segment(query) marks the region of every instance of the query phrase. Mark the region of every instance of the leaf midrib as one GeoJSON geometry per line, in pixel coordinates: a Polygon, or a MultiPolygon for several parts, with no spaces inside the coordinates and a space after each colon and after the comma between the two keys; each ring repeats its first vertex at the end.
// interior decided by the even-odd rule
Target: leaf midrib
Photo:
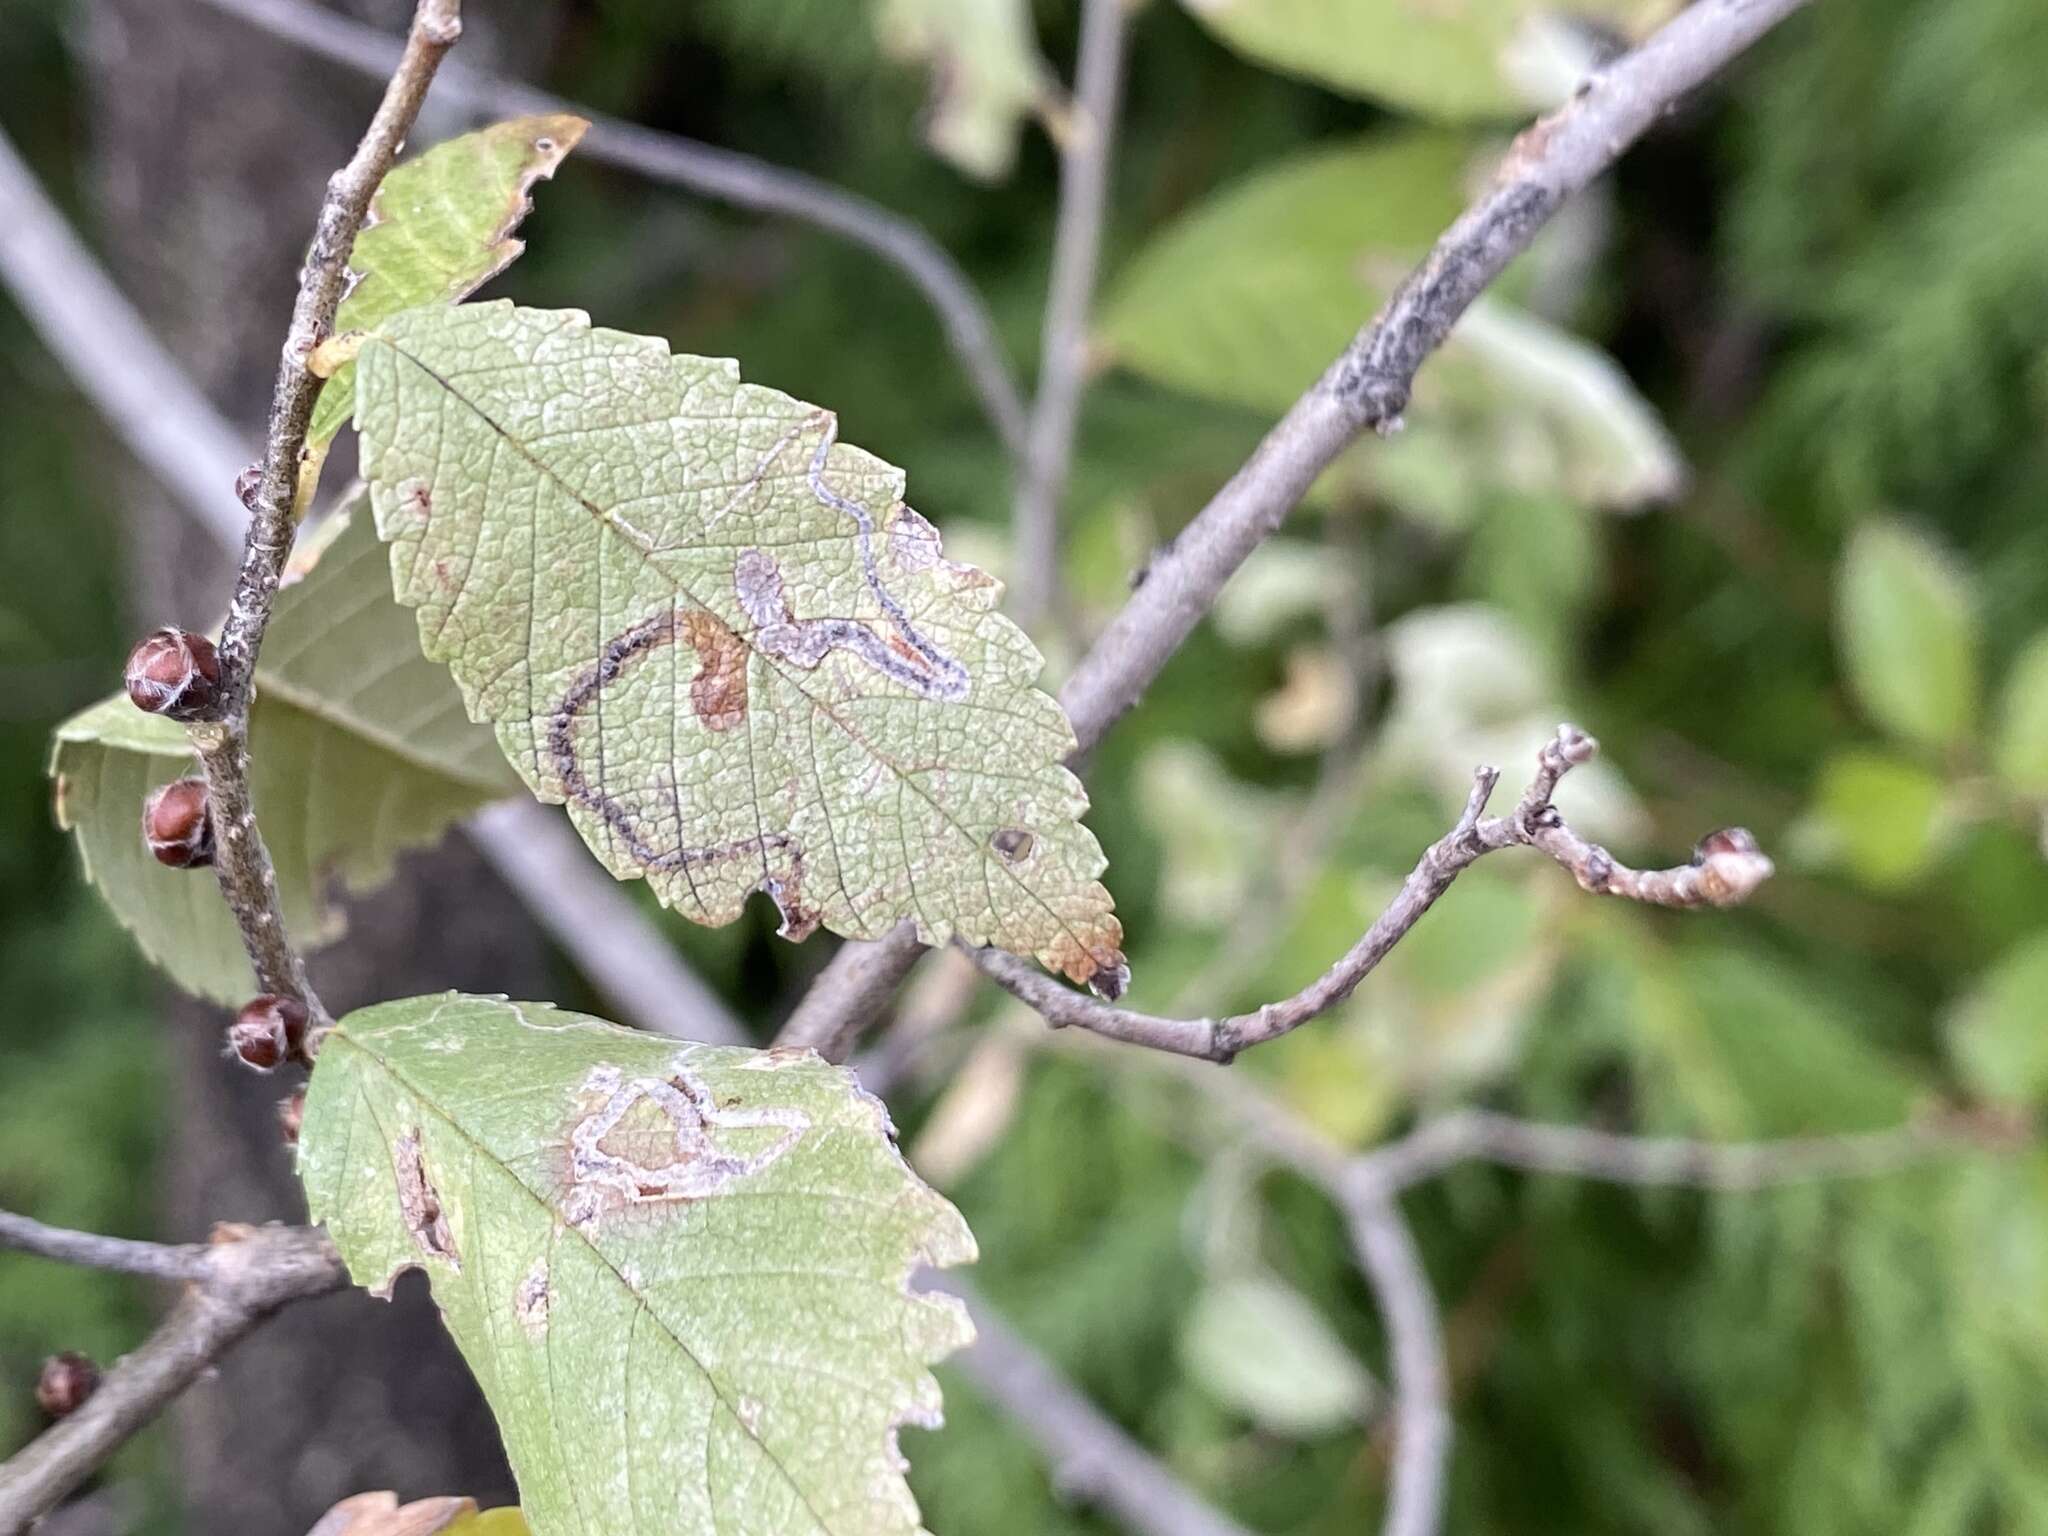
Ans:
{"type": "MultiPolygon", "coordinates": [[[[713,1390],[717,1402],[755,1445],[791,1488],[821,1530],[831,1534],[834,1528],[811,1502],[810,1493],[777,1454],[743,1418],[727,1384],[700,1360],[689,1344],[680,1338],[644,1295],[629,1282],[612,1259],[579,1228],[566,1221],[508,1165],[402,1071],[347,1030],[345,1023],[336,1026],[325,1043],[329,1049],[338,1042],[350,1047],[454,1133],[475,1156],[480,1156],[504,1174],[542,1213],[555,1233],[572,1232],[634,1302],[636,1311],[652,1317],[663,1332],[713,1390]]],[[[551,1390],[549,1408],[551,1417],[557,1412],[551,1390]]],[[[378,1131],[389,1142],[388,1133],[379,1122],[378,1131]]],[[[706,1499],[716,1499],[707,1481],[706,1499]]],[[[632,1452],[629,1444],[626,1452],[629,1466],[632,1452]]]]}
{"type": "MultiPolygon", "coordinates": [[[[977,852],[985,881],[993,867],[1057,924],[1083,955],[1093,958],[1097,947],[1077,931],[1064,915],[1007,864],[989,857],[977,838],[905,768],[871,743],[753,642],[751,630],[727,625],[737,639],[841,731],[850,740],[890,770],[900,788],[908,786],[952,827],[977,852]]],[[[384,333],[372,332],[370,338],[390,347],[395,355],[414,365],[472,413],[563,494],[590,513],[600,527],[619,539],[670,585],[677,594],[724,623],[723,616],[654,561],[651,552],[623,533],[612,515],[592,501],[446,377],[384,333]]],[[[997,937],[998,916],[991,902],[991,938],[997,937]]],[[[820,781],[820,808],[823,815],[826,797],[820,781]]],[[[913,913],[919,926],[929,928],[918,911],[913,913]]],[[[675,355],[664,346],[664,359],[672,363],[675,355]]]]}

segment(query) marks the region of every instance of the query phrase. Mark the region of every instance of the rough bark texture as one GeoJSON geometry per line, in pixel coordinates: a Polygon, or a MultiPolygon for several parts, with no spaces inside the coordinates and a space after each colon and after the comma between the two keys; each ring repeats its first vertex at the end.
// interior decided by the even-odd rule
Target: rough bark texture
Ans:
{"type": "MultiPolygon", "coordinates": [[[[92,100],[99,237],[116,275],[199,382],[256,443],[299,265],[326,177],[345,159],[376,101],[376,84],[318,63],[199,7],[168,0],[90,0],[76,34],[92,100]]],[[[394,1307],[352,1293],[305,1305],[269,1325],[186,1397],[178,1420],[180,1478],[193,1528],[295,1536],[339,1497],[367,1488],[471,1493],[487,1504],[515,1497],[493,1424],[420,1286],[402,1285],[394,1307]]],[[[352,912],[350,938],[314,960],[313,980],[336,1013],[372,1001],[450,986],[544,996],[557,990],[534,926],[465,844],[410,861],[398,882],[352,912]]],[[[217,1011],[166,997],[166,1022],[176,1041],[164,1229],[178,1238],[203,1233],[211,1220],[304,1219],[303,1203],[280,1144],[273,1106],[286,1084],[231,1070],[220,1058],[217,1011]]],[[[218,618],[231,582],[230,564],[170,501],[139,482],[132,491],[130,536],[136,621],[209,624],[218,618]]],[[[531,52],[543,47],[554,0],[501,0],[475,9],[461,49],[472,63],[531,64],[493,46],[501,38],[531,52]]],[[[408,0],[355,0],[348,13],[398,31],[410,9],[408,0]]],[[[454,127],[430,105],[420,135],[434,138],[454,127]]]]}

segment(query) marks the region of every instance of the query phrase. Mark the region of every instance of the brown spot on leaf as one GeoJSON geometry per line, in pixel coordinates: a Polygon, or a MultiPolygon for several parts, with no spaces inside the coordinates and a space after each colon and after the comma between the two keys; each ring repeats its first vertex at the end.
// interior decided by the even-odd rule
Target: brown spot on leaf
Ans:
{"type": "Polygon", "coordinates": [[[712,732],[729,730],[744,722],[748,706],[746,649],[737,635],[712,613],[699,607],[678,615],[683,637],[696,653],[699,665],[689,688],[692,710],[712,732]]]}
{"type": "Polygon", "coordinates": [[[459,1273],[460,1259],[439,1193],[428,1176],[418,1132],[414,1129],[399,1138],[393,1148],[393,1163],[402,1218],[425,1256],[447,1260],[459,1273]]]}
{"type": "Polygon", "coordinates": [[[625,1079],[614,1067],[595,1068],[578,1096],[580,1113],[568,1132],[568,1187],[561,1209],[569,1223],[584,1230],[615,1210],[692,1202],[722,1194],[732,1183],[756,1174],[786,1153],[811,1122],[800,1112],[784,1109],[735,1109],[719,1105],[702,1082],[680,1067],[669,1077],[625,1079]],[[743,1140],[728,1146],[725,1136],[743,1132],[743,1140]]]}
{"type": "Polygon", "coordinates": [[[1129,981],[1129,967],[1120,947],[1122,936],[1121,925],[1114,916],[1104,916],[1102,941],[1093,945],[1086,944],[1070,930],[1064,930],[1040,956],[1042,963],[1112,1002],[1121,996],[1129,981]]]}
{"type": "Polygon", "coordinates": [[[822,914],[806,902],[803,892],[804,862],[802,851],[791,843],[777,849],[778,865],[763,880],[762,887],[776,904],[781,920],[778,930],[780,936],[795,942],[803,941],[819,926],[822,914]]]}

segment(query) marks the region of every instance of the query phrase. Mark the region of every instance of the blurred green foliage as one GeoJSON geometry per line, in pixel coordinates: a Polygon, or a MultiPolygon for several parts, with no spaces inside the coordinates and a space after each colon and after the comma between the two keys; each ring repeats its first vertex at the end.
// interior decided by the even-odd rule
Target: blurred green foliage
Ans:
{"type": "MultiPolygon", "coordinates": [[[[1544,1119],[1724,1138],[1880,1128],[1940,1102],[2037,1108],[2048,1093],[2048,860],[2042,851],[2048,779],[2048,197],[2048,11],[2035,0],[1868,0],[1812,7],[1633,156],[1570,234],[1530,256],[1503,297],[1614,356],[1686,457],[1687,481],[1625,516],[1529,442],[1530,391],[1418,399],[1409,437],[1317,493],[1088,768],[1143,1007],[1236,1008],[1302,984],[1348,943],[1455,807],[1479,757],[1519,774],[1559,718],[1592,728],[1609,750],[1561,799],[1625,858],[1674,863],[1706,828],[1744,821],[1781,860],[1781,876],[1743,913],[1669,916],[1590,900],[1553,867],[1507,856],[1466,878],[1351,1005],[1239,1064],[1330,1133],[1364,1145],[1427,1109],[1474,1098],[1544,1119]],[[1283,854],[1319,783],[1320,835],[1283,854]]],[[[1458,1431],[1450,1529],[1499,1532],[2017,1533],[2048,1529],[2048,1159],[2031,1152],[1966,1157],[1886,1179],[1737,1196],[1621,1191],[1464,1168],[1407,1200],[1449,1324],[1458,1431]]],[[[990,999],[935,1061],[994,1044],[1015,1062],[908,1093],[899,1110],[912,1151],[953,1112],[985,1131],[948,1180],[981,1240],[981,1284],[1037,1344],[1207,1495],[1259,1530],[1321,1536],[1369,1523],[1384,1488],[1387,1440],[1334,1349],[1377,1376],[1385,1341],[1331,1212],[1291,1180],[1240,1166],[1171,1079],[1052,1051],[990,999]],[[1282,1286],[1292,1331],[1260,1352],[1292,1361],[1318,1414],[1275,1413],[1273,1379],[1214,1366],[1248,1287],[1282,1286]]],[[[1451,197],[1443,185],[1371,178],[1415,125],[1233,55],[1177,5],[1138,13],[1105,268],[1104,371],[1089,398],[1066,527],[1074,620],[1097,625],[1370,304],[1384,277],[1374,233],[1451,197]],[[1200,242],[1293,176],[1357,173],[1362,182],[1287,239],[1200,242]]],[[[14,313],[0,306],[0,558],[7,717],[0,724],[0,948],[14,1005],[0,1024],[0,1204],[107,1230],[147,1229],[155,1102],[144,979],[51,832],[40,766],[49,725],[104,692],[122,647],[118,511],[93,473],[101,437],[14,313]]],[[[503,291],[741,359],[749,376],[840,410],[846,436],[898,464],[954,551],[1000,570],[1011,477],[928,312],[868,256],[801,228],[759,224],[570,160],[503,291]]],[[[797,164],[920,218],[983,286],[1015,356],[1034,347],[1056,183],[1046,136],[1028,126],[1007,179],[969,182],[921,141],[928,82],[828,0],[589,0],[573,8],[552,84],[611,110],[797,164]]],[[[931,1528],[996,1536],[1105,1530],[956,1376],[944,1432],[905,1436],[931,1528]]],[[[27,1366],[49,1347],[120,1348],[142,1321],[127,1287],[0,1262],[0,1441],[25,1432],[27,1366]]],[[[80,113],[45,0],[0,63],[0,116],[58,186],[75,184],[65,128],[80,113]]],[[[767,1027],[822,956],[775,944],[759,914],[725,933],[675,930],[688,955],[767,1027]]],[[[1063,79],[1071,70],[1074,6],[1039,0],[1038,41],[1063,79]]],[[[1499,140],[1460,128],[1448,160],[1481,162],[1499,140]]]]}

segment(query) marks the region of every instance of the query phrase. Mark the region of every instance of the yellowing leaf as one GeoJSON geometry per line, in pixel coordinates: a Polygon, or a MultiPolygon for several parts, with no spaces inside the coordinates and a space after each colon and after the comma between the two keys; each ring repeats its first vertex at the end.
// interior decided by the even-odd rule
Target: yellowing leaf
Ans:
{"type": "Polygon", "coordinates": [[[417,608],[426,654],[451,666],[474,718],[494,723],[503,751],[542,799],[568,803],[579,832],[618,877],[646,876],[664,900],[701,923],[728,923],[755,889],[772,895],[793,938],[823,924],[846,936],[877,937],[908,917],[926,941],[1001,945],[1114,995],[1127,977],[1098,844],[1078,820],[1087,798],[1061,762],[1075,741],[1058,704],[1032,685],[1042,663],[1026,636],[995,611],[996,585],[980,571],[944,560],[935,528],[902,502],[902,473],[838,439],[833,413],[741,381],[731,361],[671,355],[663,342],[590,327],[586,315],[490,305],[415,311],[371,333],[360,355],[358,421],[381,534],[389,541],[399,601],[417,608]]]}
{"type": "MultiPolygon", "coordinates": [[[[350,287],[337,315],[336,334],[369,328],[404,310],[431,303],[454,304],[506,269],[525,249],[513,232],[531,209],[532,186],[550,176],[589,128],[586,120],[564,113],[504,121],[446,142],[394,168],[380,186],[350,254],[350,287]]],[[[317,402],[308,437],[309,447],[320,451],[347,420],[353,407],[353,367],[345,364],[330,378],[317,402]]]]}
{"type": "Polygon", "coordinates": [[[1974,727],[1979,683],[1977,622],[1971,582],[1949,553],[1898,522],[1877,519],[1861,525],[1848,546],[1836,590],[1839,641],[1848,684],[1873,720],[1898,738],[1927,748],[1956,747],[1974,727]]]}
{"type": "MultiPolygon", "coordinates": [[[[399,851],[434,843],[451,824],[519,788],[487,733],[470,723],[445,673],[421,657],[414,626],[390,596],[385,555],[365,510],[333,521],[301,546],[293,564],[305,574],[281,590],[259,668],[251,728],[253,794],[276,869],[283,915],[296,942],[311,948],[335,940],[344,928],[333,886],[361,892],[384,882],[399,851]]],[[[143,950],[182,987],[224,1003],[240,1003],[256,988],[239,935],[211,870],[173,870],[156,863],[144,846],[139,823],[144,797],[159,784],[198,772],[184,728],[138,710],[117,694],[65,722],[56,732],[51,764],[58,822],[75,836],[86,873],[143,950]]]]}
{"type": "Polygon", "coordinates": [[[517,1509],[503,1509],[480,1513],[469,1498],[441,1497],[420,1500],[400,1506],[394,1493],[386,1492],[358,1494],[337,1504],[313,1528],[307,1536],[528,1536],[527,1528],[517,1509]]]}
{"type": "Polygon", "coordinates": [[[1515,116],[1560,102],[1594,61],[1590,45],[1573,31],[1566,16],[1612,25],[1631,37],[1641,37],[1676,7],[1670,0],[1183,0],[1189,10],[1229,45],[1259,63],[1400,108],[1450,119],[1515,116]]]}
{"type": "Polygon", "coordinates": [[[848,1536],[912,1536],[920,1528],[895,1438],[899,1424],[937,1425],[941,1398],[928,1366],[972,1337],[964,1310],[953,1298],[910,1291],[914,1267],[970,1261],[974,1244],[956,1210],[912,1175],[894,1148],[882,1105],[813,1054],[682,1045],[548,1007],[449,994],[377,1006],[349,1016],[326,1038],[310,1087],[299,1164],[313,1218],[324,1222],[357,1280],[385,1293],[399,1272],[418,1267],[496,1415],[534,1536],[705,1536],[798,1531],[848,1536]]]}

